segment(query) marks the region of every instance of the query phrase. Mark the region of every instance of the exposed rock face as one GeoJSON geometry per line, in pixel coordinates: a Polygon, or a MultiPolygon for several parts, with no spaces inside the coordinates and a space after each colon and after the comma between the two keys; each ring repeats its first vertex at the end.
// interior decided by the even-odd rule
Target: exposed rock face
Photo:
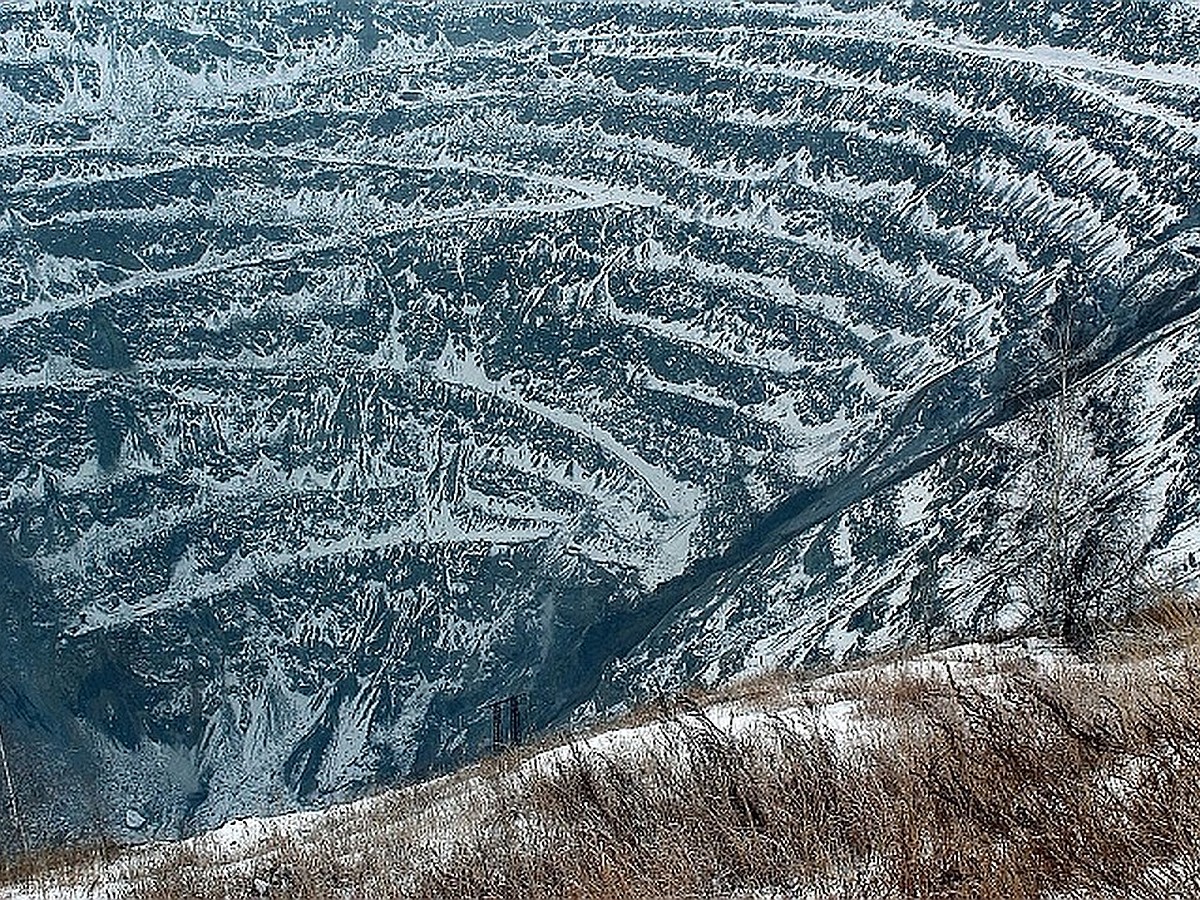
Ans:
{"type": "Polygon", "coordinates": [[[1088,397],[1089,446],[1111,494],[1141,494],[1148,551],[1159,568],[1188,564],[1200,540],[1200,10],[1186,4],[856,4],[413,6],[380,4],[174,3],[154,8],[111,2],[12,5],[0,15],[0,332],[0,719],[22,776],[23,804],[42,839],[84,827],[156,835],[324,798],[445,764],[477,749],[476,706],[497,694],[527,689],[541,725],[685,679],[840,656],[919,638],[931,627],[981,628],[1030,613],[1008,595],[997,560],[1022,547],[1019,495],[1029,472],[1020,424],[1048,389],[1041,333],[1051,306],[1076,322],[1076,375],[1088,397]]]}

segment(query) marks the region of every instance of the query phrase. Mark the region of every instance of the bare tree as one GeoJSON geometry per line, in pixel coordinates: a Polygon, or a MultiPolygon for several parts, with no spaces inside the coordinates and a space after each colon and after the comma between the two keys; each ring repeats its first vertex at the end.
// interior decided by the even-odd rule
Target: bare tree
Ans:
{"type": "Polygon", "coordinates": [[[1130,609],[1143,557],[1144,539],[1140,532],[1143,505],[1137,492],[1118,485],[1111,461],[1097,452],[1088,414],[1089,397],[1081,382],[1085,359],[1073,308],[1068,303],[1051,303],[1042,339],[1045,360],[1053,367],[1052,391],[1034,407],[1030,419],[1033,456],[1022,502],[1021,532],[1026,552],[1020,555],[1025,598],[1041,616],[1044,629],[1075,646],[1086,643],[1096,619],[1125,612],[1130,609]]]}
{"type": "Polygon", "coordinates": [[[10,816],[21,847],[27,853],[30,848],[27,834],[24,828],[20,814],[2,729],[0,729],[0,769],[3,775],[8,796],[10,816]]]}
{"type": "Polygon", "coordinates": [[[1084,509],[1081,503],[1088,492],[1086,484],[1078,484],[1085,461],[1084,435],[1078,410],[1079,400],[1072,373],[1073,360],[1072,319],[1069,312],[1057,322],[1052,322],[1046,332],[1048,349],[1055,366],[1055,391],[1052,403],[1042,413],[1043,449],[1049,482],[1043,502],[1046,534],[1041,573],[1044,589],[1044,609],[1049,616],[1058,618],[1061,636],[1070,643],[1081,639],[1084,617],[1080,583],[1073,575],[1072,559],[1076,534],[1084,509]]]}

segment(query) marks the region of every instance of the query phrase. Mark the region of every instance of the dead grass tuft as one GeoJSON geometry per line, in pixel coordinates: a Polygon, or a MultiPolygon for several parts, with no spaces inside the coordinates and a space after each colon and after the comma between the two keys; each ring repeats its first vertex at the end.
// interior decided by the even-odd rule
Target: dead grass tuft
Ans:
{"type": "Polygon", "coordinates": [[[772,675],[715,695],[718,701],[756,711],[752,727],[717,727],[705,711],[710,698],[685,697],[625,722],[639,733],[509,755],[440,780],[334,811],[317,825],[271,836],[241,854],[193,841],[125,861],[125,895],[132,900],[350,897],[485,900],[614,900],[618,898],[941,898],[947,900],[1200,896],[1193,878],[1200,855],[1200,652],[1194,607],[1148,609],[1139,627],[1087,656],[1006,649],[952,652],[858,669],[809,682],[772,675]],[[821,712],[837,701],[854,706],[855,716],[838,726],[821,712]]]}

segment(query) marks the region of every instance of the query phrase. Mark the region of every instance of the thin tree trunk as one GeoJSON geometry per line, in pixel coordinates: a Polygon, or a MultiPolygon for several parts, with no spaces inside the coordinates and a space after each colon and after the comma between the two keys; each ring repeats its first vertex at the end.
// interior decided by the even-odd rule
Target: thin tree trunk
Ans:
{"type": "Polygon", "coordinates": [[[27,834],[20,817],[16,794],[7,755],[2,729],[0,729],[0,768],[2,768],[8,795],[11,818],[22,848],[27,853],[30,848],[27,834]]]}

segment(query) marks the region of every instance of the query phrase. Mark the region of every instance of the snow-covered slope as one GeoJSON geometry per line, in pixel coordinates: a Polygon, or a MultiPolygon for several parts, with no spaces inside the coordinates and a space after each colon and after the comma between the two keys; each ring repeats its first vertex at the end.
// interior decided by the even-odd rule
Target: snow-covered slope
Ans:
{"type": "Polygon", "coordinates": [[[309,900],[364,896],[413,898],[694,897],[765,900],[898,896],[1074,898],[1174,895],[1196,878],[1195,795],[1195,630],[1166,638],[1156,627],[1132,637],[1110,634],[1103,643],[1117,650],[1084,660],[1044,640],[960,646],[800,680],[779,673],[726,686],[721,696],[665,698],[626,723],[514,753],[439,778],[327,810],[240,819],[184,842],[141,845],[113,856],[47,866],[0,889],[1,900],[123,900],[179,895],[194,899],[252,896],[309,900]],[[1096,839],[1114,822],[1122,835],[1096,839]]]}
{"type": "Polygon", "coordinates": [[[1078,310],[1090,385],[1111,415],[1092,417],[1115,484],[1149,484],[1147,536],[1167,566],[1197,549],[1200,308],[1200,12],[1185,4],[832,3],[432,5],[252,2],[8,4],[0,14],[0,617],[0,716],[42,833],[96,826],[156,835],[307,801],[448,764],[480,748],[476,706],[496,695],[525,690],[541,725],[680,679],[866,650],[920,635],[916,606],[959,624],[1021,615],[973,586],[1014,538],[1002,495],[1021,462],[1005,445],[1005,424],[1040,387],[1038,329],[1053,297],[1078,310]]]}

